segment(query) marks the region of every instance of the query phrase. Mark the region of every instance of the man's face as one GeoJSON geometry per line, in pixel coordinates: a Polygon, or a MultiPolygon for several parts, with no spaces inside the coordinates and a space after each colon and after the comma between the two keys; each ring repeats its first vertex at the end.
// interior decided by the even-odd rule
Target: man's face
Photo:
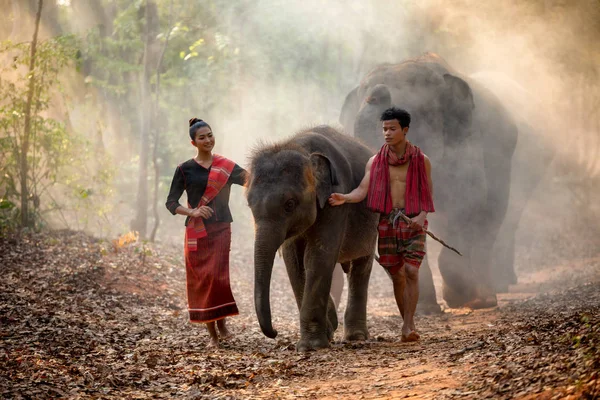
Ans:
{"type": "Polygon", "coordinates": [[[405,140],[406,135],[408,131],[408,127],[402,128],[401,127],[399,122],[397,119],[383,121],[383,133],[386,144],[393,146],[403,143],[405,140]]]}
{"type": "Polygon", "coordinates": [[[191,143],[201,151],[210,151],[214,148],[215,140],[213,134],[210,128],[205,126],[205,127],[200,128],[196,131],[195,136],[195,140],[191,143]]]}

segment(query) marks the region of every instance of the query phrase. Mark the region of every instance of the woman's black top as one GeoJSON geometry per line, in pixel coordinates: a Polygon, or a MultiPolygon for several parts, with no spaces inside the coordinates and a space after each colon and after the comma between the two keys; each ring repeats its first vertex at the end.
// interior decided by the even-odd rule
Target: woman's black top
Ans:
{"type": "MultiPolygon", "coordinates": [[[[167,209],[175,216],[177,207],[181,206],[179,200],[184,190],[187,192],[188,202],[192,209],[197,207],[205,191],[207,185],[210,167],[208,169],[202,166],[194,159],[190,159],[177,167],[174,174],[166,204],[167,209]]],[[[209,219],[203,221],[208,224],[218,222],[233,222],[229,206],[230,189],[232,184],[244,185],[246,177],[246,171],[236,163],[226,185],[222,188],[218,194],[208,205],[214,212],[213,216],[209,219]]],[[[185,222],[186,226],[190,217],[187,217],[185,222]]]]}

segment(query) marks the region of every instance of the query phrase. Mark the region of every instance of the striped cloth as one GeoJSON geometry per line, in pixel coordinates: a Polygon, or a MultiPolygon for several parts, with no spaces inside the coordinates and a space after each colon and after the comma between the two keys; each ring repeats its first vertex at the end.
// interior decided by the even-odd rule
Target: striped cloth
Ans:
{"type": "Polygon", "coordinates": [[[410,161],[407,172],[405,196],[405,206],[407,214],[417,214],[422,211],[433,212],[435,211],[431,193],[425,168],[424,155],[420,148],[407,141],[405,152],[401,159],[394,153],[386,143],[376,155],[371,168],[367,205],[370,210],[387,215],[391,212],[393,206],[390,187],[390,182],[389,165],[395,166],[402,165],[410,161]]]}
{"type": "MultiPolygon", "coordinates": [[[[425,243],[426,235],[423,229],[412,229],[404,220],[395,218],[398,212],[404,212],[404,210],[393,209],[389,215],[385,216],[381,216],[378,228],[378,243],[379,263],[393,275],[402,268],[405,263],[413,266],[419,268],[426,253],[425,243]]],[[[428,220],[425,221],[424,230],[428,227],[428,220]]]]}
{"type": "Polygon", "coordinates": [[[197,240],[197,251],[191,251],[186,247],[185,251],[186,273],[186,282],[189,317],[191,322],[198,323],[206,323],[239,314],[238,309],[231,290],[229,274],[229,259],[231,240],[231,224],[227,222],[219,222],[206,225],[208,236],[197,240]]]}
{"type": "MultiPolygon", "coordinates": [[[[213,159],[205,191],[197,207],[204,206],[210,203],[227,183],[235,165],[234,162],[220,155],[213,154],[213,159]]],[[[196,251],[198,239],[201,239],[207,236],[206,225],[200,216],[195,218],[190,218],[186,228],[186,246],[189,251],[196,251]]]]}

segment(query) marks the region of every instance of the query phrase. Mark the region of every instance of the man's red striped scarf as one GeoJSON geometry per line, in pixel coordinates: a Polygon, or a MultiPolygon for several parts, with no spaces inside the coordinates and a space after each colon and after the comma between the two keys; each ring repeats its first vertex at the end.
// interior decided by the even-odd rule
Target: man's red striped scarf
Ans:
{"type": "Polygon", "coordinates": [[[376,156],[371,167],[367,206],[370,210],[387,215],[391,212],[393,207],[390,186],[390,177],[388,165],[396,166],[405,164],[410,161],[407,172],[405,198],[405,211],[407,215],[412,215],[417,214],[422,211],[430,212],[434,212],[434,206],[426,172],[424,156],[420,148],[407,141],[404,155],[400,159],[395,153],[387,144],[382,147],[376,156]]]}
{"type": "MultiPolygon", "coordinates": [[[[227,183],[235,165],[233,161],[219,155],[213,153],[213,159],[205,191],[197,207],[204,206],[208,204],[217,196],[220,191],[227,183]]],[[[187,233],[187,246],[189,251],[197,251],[197,240],[207,236],[206,228],[202,217],[191,217],[186,227],[187,233]]]]}

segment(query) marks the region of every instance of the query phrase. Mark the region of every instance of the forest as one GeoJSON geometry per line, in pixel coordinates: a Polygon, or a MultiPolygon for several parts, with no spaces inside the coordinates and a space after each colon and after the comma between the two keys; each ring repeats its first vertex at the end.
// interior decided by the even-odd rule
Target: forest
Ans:
{"type": "MultiPolygon", "coordinates": [[[[0,194],[0,397],[10,399],[69,398],[520,398],[600,398],[600,0],[449,1],[445,0],[319,0],[0,0],[0,194]],[[514,226],[514,269],[518,280],[498,294],[498,306],[479,310],[448,305],[442,297],[443,280],[436,259],[443,248],[428,238],[431,271],[442,313],[416,316],[423,337],[416,343],[400,343],[398,332],[402,323],[387,275],[375,261],[370,281],[367,312],[370,340],[346,342],[340,326],[328,350],[304,353],[294,350],[299,337],[298,310],[282,258],[276,255],[271,287],[273,320],[280,333],[275,340],[264,337],[257,322],[253,299],[255,226],[244,187],[232,187],[229,205],[233,215],[230,263],[231,286],[241,314],[229,320],[233,336],[218,349],[209,349],[206,329],[188,321],[185,283],[184,218],[172,216],[164,206],[175,168],[195,155],[188,133],[188,120],[194,116],[209,122],[215,136],[215,150],[248,170],[255,149],[285,139],[302,130],[324,124],[347,131],[342,115],[346,97],[378,66],[397,63],[426,54],[436,54],[462,75],[483,84],[519,125],[508,207],[499,238],[514,226]]],[[[443,232],[448,221],[440,207],[431,220],[433,229],[443,232]]],[[[348,292],[345,286],[339,313],[341,326],[348,292]]]]}

